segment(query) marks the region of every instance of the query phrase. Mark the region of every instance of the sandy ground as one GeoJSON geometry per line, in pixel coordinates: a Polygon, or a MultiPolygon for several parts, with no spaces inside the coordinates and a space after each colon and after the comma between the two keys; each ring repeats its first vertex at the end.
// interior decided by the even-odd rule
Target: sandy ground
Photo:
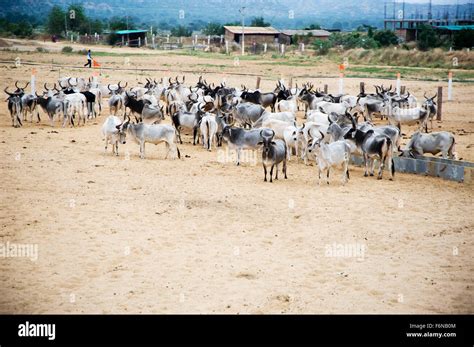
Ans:
{"type": "MultiPolygon", "coordinates": [[[[227,148],[209,153],[198,146],[193,147],[188,136],[180,149],[184,159],[164,160],[164,146],[147,145],[147,160],[138,159],[138,145],[129,143],[119,148],[120,156],[104,155],[100,128],[104,115],[80,128],[50,128],[44,115],[41,124],[27,122],[21,129],[12,129],[5,102],[0,107],[0,144],[2,188],[0,192],[0,243],[38,244],[38,261],[22,258],[0,258],[0,313],[442,313],[472,313],[474,309],[474,266],[472,258],[474,243],[473,186],[427,177],[399,174],[393,182],[364,177],[361,168],[351,168],[351,181],[343,188],[339,181],[341,172],[336,172],[330,186],[316,186],[316,167],[290,161],[288,180],[264,184],[262,166],[249,164],[237,167],[231,162],[220,162],[227,148]],[[334,247],[355,244],[365,251],[357,256],[342,256],[329,252],[334,247]]],[[[131,57],[133,66],[144,68],[168,66],[168,73],[147,74],[157,78],[190,70],[196,74],[185,73],[187,80],[194,83],[200,73],[206,71],[207,81],[219,82],[224,76],[229,84],[255,84],[255,76],[233,76],[233,72],[263,75],[262,88],[273,88],[275,77],[329,75],[335,66],[324,64],[308,68],[267,65],[249,60],[235,67],[233,61],[160,54],[131,57]]],[[[472,146],[474,139],[472,85],[456,85],[456,100],[445,105],[445,119],[434,126],[456,132],[460,157],[474,161],[472,146]]],[[[21,54],[23,60],[80,65],[83,57],[73,55],[0,52],[0,60],[9,60],[21,54]]],[[[0,63],[0,86],[12,85],[16,79],[27,81],[31,66],[15,67],[0,63]]],[[[144,80],[144,76],[125,71],[109,71],[100,79],[111,82],[144,80]]],[[[405,82],[409,89],[418,96],[434,90],[438,82],[405,82]]],[[[38,68],[38,82],[54,82],[59,72],[38,68]]],[[[123,57],[101,57],[104,66],[124,67],[123,57]]],[[[330,90],[336,90],[337,79],[307,77],[303,80],[330,84],[330,90]]],[[[62,69],[61,74],[90,76],[90,70],[62,69]]],[[[355,94],[360,80],[346,80],[346,89],[355,94]]],[[[366,80],[368,85],[389,81],[366,80]]],[[[409,136],[413,129],[404,130],[409,136]]]]}

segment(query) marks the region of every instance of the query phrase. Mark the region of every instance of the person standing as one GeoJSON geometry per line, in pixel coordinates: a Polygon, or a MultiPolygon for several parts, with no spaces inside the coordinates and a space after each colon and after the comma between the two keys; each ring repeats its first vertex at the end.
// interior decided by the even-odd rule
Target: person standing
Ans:
{"type": "Polygon", "coordinates": [[[84,67],[88,66],[90,69],[92,65],[92,63],[91,50],[88,50],[87,57],[88,62],[84,65],[84,67]]]}

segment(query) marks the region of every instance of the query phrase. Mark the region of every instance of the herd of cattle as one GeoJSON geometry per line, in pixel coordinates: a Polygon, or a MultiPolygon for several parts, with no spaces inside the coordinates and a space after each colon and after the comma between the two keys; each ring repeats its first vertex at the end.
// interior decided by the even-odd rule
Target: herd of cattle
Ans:
{"type": "Polygon", "coordinates": [[[102,126],[102,132],[105,138],[105,151],[110,143],[113,154],[118,155],[118,145],[130,138],[140,145],[140,157],[145,158],[145,143],[165,143],[167,147],[167,157],[180,158],[178,143],[182,144],[182,130],[192,132],[193,144],[201,142],[204,148],[211,151],[214,146],[222,146],[223,140],[237,153],[237,166],[241,161],[241,151],[262,149],[262,160],[266,182],[269,168],[271,181],[278,176],[279,164],[283,166],[283,173],[286,179],[287,162],[293,155],[308,164],[308,160],[315,160],[321,182],[321,173],[325,170],[328,184],[331,167],[343,167],[343,185],[349,178],[349,161],[352,154],[363,156],[365,164],[365,176],[374,175],[375,158],[379,161],[378,179],[382,179],[383,170],[386,166],[392,180],[395,172],[393,161],[393,155],[413,156],[428,153],[435,155],[442,153],[443,158],[456,159],[454,135],[448,132],[428,132],[428,123],[437,113],[436,96],[424,98],[421,103],[411,94],[402,95],[383,86],[375,86],[374,94],[344,95],[332,95],[316,90],[310,82],[294,88],[287,88],[282,81],[278,81],[273,92],[264,93],[259,90],[250,90],[243,85],[239,88],[231,87],[223,83],[217,86],[209,83],[201,77],[194,86],[185,86],[185,77],[165,80],[146,79],[146,83],[127,89],[128,83],[101,85],[95,77],[90,79],[65,77],[58,80],[51,88],[45,82],[43,93],[27,93],[28,82],[23,88],[17,80],[14,92],[5,91],[13,127],[20,127],[29,115],[31,123],[35,117],[40,121],[40,109],[48,116],[52,127],[56,119],[61,121],[63,126],[85,124],[87,119],[96,118],[102,111],[104,99],[108,98],[109,114],[102,126]],[[405,149],[400,148],[402,126],[418,124],[418,131],[414,133],[405,149]],[[296,114],[300,109],[306,111],[303,124],[298,124],[296,114]],[[389,120],[387,125],[373,125],[374,117],[389,120]],[[172,125],[160,124],[166,117],[170,117],[172,125]]]}

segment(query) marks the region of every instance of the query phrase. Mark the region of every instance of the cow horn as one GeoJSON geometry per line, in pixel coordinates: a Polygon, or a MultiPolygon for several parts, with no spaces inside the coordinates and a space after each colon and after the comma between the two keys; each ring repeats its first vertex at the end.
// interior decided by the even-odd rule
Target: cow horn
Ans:
{"type": "Polygon", "coordinates": [[[21,89],[18,87],[18,81],[15,82],[15,86],[17,89],[21,89]]]}
{"type": "Polygon", "coordinates": [[[47,84],[45,81],[44,86],[44,88],[48,91],[49,91],[49,87],[48,89],[47,84]]]}
{"type": "Polygon", "coordinates": [[[324,136],[325,137],[323,133],[319,130],[319,132],[321,135],[321,140],[324,140],[324,136]]]}
{"type": "Polygon", "coordinates": [[[355,120],[354,117],[351,116],[351,122],[354,130],[358,129],[357,128],[357,125],[355,120]]]}
{"type": "Polygon", "coordinates": [[[55,82],[54,85],[53,89],[59,92],[59,89],[57,89],[56,84],[55,82]]]}
{"type": "Polygon", "coordinates": [[[7,91],[8,89],[8,87],[5,87],[4,92],[10,96],[11,96],[13,95],[14,94],[7,91]]]}
{"type": "Polygon", "coordinates": [[[329,114],[328,116],[328,120],[330,125],[334,123],[334,122],[331,118],[329,114]]]}
{"type": "Polygon", "coordinates": [[[430,99],[433,100],[438,96],[438,93],[437,93],[430,99]]]}

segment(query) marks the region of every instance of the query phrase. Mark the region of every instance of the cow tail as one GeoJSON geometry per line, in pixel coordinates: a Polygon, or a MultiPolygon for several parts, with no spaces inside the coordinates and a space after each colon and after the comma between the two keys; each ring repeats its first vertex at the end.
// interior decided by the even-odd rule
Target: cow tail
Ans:
{"type": "Polygon", "coordinates": [[[448,151],[448,155],[451,154],[454,158],[455,154],[454,156],[455,148],[455,139],[453,136],[451,145],[448,151]]]}
{"type": "Polygon", "coordinates": [[[387,156],[388,154],[390,161],[391,159],[391,172],[393,178],[395,175],[395,167],[393,157],[393,143],[391,139],[387,137],[387,156]]]}
{"type": "Polygon", "coordinates": [[[211,139],[209,126],[209,122],[206,120],[207,136],[207,148],[209,151],[210,147],[210,141],[211,139]]]}

